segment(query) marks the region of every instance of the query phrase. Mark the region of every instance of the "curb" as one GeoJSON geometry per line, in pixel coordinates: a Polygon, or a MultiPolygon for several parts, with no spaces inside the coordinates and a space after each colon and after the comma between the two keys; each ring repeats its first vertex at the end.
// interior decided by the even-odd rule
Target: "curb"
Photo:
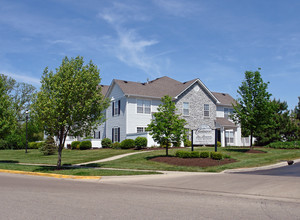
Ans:
{"type": "MultiPolygon", "coordinates": [[[[255,171],[266,170],[278,168],[288,166],[287,162],[279,162],[279,163],[263,166],[259,167],[245,168],[228,169],[221,172],[219,173],[228,173],[226,174],[233,173],[248,172],[255,171]]],[[[299,163],[300,161],[300,159],[296,159],[295,158],[294,163],[299,163]]]]}
{"type": "Polygon", "coordinates": [[[103,177],[99,176],[80,176],[70,175],[56,174],[48,173],[32,172],[22,171],[12,170],[8,170],[0,169],[0,172],[4,173],[19,174],[28,175],[37,176],[50,177],[55,178],[72,179],[78,179],[95,180],[99,180],[103,177]]]}

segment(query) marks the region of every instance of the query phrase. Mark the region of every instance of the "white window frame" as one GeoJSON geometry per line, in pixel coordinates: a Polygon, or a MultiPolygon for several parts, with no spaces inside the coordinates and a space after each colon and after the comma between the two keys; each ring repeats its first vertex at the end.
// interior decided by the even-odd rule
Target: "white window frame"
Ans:
{"type": "Polygon", "coordinates": [[[224,108],[224,118],[229,119],[230,119],[230,115],[233,113],[233,109],[229,108],[224,108]]]}
{"type": "Polygon", "coordinates": [[[114,137],[112,137],[113,141],[113,143],[118,142],[120,142],[117,140],[120,140],[119,133],[119,129],[121,128],[117,127],[113,127],[112,129],[114,130],[113,133],[114,137]]]}
{"type": "Polygon", "coordinates": [[[232,130],[225,130],[225,140],[227,144],[234,144],[234,131],[232,130]]]}
{"type": "Polygon", "coordinates": [[[149,114],[150,116],[151,112],[151,100],[149,100],[137,99],[137,106],[136,110],[137,114],[149,114]]]}
{"type": "Polygon", "coordinates": [[[190,107],[189,104],[190,106],[189,102],[183,102],[182,108],[183,110],[182,109],[183,115],[184,116],[189,116],[190,114],[189,115],[190,110],[189,112],[190,107]]]}
{"type": "Polygon", "coordinates": [[[204,104],[204,112],[203,113],[205,118],[209,118],[210,116],[210,108],[209,104],[204,104]],[[205,108],[208,107],[208,109],[205,108]]]}
{"type": "Polygon", "coordinates": [[[140,126],[138,126],[136,131],[138,132],[136,133],[142,133],[146,132],[146,127],[140,126]]]}

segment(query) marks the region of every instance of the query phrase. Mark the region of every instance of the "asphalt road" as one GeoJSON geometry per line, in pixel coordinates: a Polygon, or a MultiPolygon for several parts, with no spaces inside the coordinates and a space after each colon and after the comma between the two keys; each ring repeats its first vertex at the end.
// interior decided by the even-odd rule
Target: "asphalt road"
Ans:
{"type": "Polygon", "coordinates": [[[296,163],[292,165],[285,165],[287,166],[277,168],[264,170],[260,170],[245,172],[239,172],[244,174],[261,175],[265,175],[282,176],[291,176],[300,177],[300,163],[296,163]]]}
{"type": "Polygon", "coordinates": [[[156,176],[122,177],[106,177],[99,181],[79,181],[8,174],[0,173],[0,219],[286,219],[299,219],[300,215],[300,178],[233,174],[180,174],[156,176]]]}

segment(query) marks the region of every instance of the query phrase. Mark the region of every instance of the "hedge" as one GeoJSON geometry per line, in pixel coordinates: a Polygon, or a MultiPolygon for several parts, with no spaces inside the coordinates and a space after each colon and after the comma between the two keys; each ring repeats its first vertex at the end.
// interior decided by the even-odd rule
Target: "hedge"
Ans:
{"type": "Polygon", "coordinates": [[[92,148],[92,144],[91,141],[82,141],[81,143],[80,141],[79,148],[81,150],[87,150],[92,148]]]}
{"type": "Polygon", "coordinates": [[[147,138],[145,137],[138,137],[133,141],[135,142],[135,146],[139,149],[141,149],[143,147],[147,147],[147,138]]]}
{"type": "Polygon", "coordinates": [[[277,149],[300,149],[300,141],[283,142],[282,142],[278,141],[279,142],[274,142],[267,145],[266,147],[277,149]]]}
{"type": "Polygon", "coordinates": [[[79,148],[80,141],[73,141],[71,144],[71,149],[74,150],[78,150],[79,148]]]}
{"type": "Polygon", "coordinates": [[[107,138],[104,138],[104,140],[103,138],[101,142],[102,148],[111,148],[112,147],[112,143],[111,139],[107,138]]]}
{"type": "Polygon", "coordinates": [[[123,149],[127,149],[134,148],[135,146],[135,141],[132,139],[127,139],[123,140],[120,144],[120,148],[123,149]]]}

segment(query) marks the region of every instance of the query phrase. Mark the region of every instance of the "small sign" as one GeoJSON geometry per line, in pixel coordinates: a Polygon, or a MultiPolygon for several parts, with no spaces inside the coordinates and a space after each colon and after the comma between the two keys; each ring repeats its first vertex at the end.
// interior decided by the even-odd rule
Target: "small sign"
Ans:
{"type": "Polygon", "coordinates": [[[193,131],[194,133],[193,132],[194,137],[193,138],[193,144],[196,145],[215,145],[214,134],[215,136],[214,131],[209,125],[201,125],[198,129],[193,131]]]}

